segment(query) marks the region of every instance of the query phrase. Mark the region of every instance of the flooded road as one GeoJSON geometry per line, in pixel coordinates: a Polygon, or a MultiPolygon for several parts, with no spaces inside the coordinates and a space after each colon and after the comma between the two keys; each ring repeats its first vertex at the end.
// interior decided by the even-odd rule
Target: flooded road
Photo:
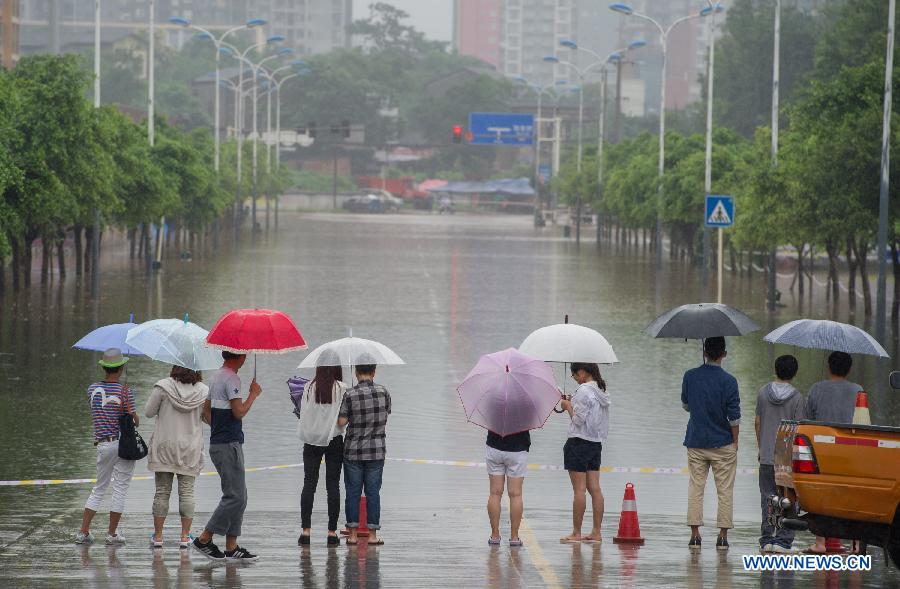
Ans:
{"type": "MultiPolygon", "coordinates": [[[[824,374],[824,353],[769,346],[760,340],[769,329],[802,315],[793,304],[769,318],[764,309],[764,281],[726,280],[725,302],[744,310],[764,328],[755,335],[730,339],[726,367],[740,382],[743,416],[735,497],[737,531],[729,559],[723,565],[710,550],[692,565],[683,521],[687,499],[687,476],[649,472],[613,472],[601,474],[607,509],[604,536],[612,539],[625,482],[633,481],[648,546],[633,563],[610,543],[597,551],[559,546],[557,538],[568,531],[570,489],[561,465],[567,420],[556,416],[534,434],[530,462],[548,468],[530,472],[525,484],[525,505],[532,538],[523,554],[486,550],[486,484],[483,468],[466,465],[483,461],[484,430],[466,422],[455,388],[482,354],[517,345],[534,329],[564,319],[598,329],[615,348],[621,364],[602,369],[612,397],[610,439],[604,446],[603,465],[628,469],[681,468],[687,463],[682,443],[687,416],[679,405],[681,374],[701,361],[699,343],[653,340],[640,332],[654,317],[672,306],[701,300],[698,275],[679,264],[655,280],[652,257],[563,240],[547,229],[533,230],[530,218],[403,215],[368,216],[282,214],[280,232],[190,263],[171,259],[158,277],[149,277],[125,256],[111,259],[103,276],[99,305],[88,301],[73,281],[7,298],[0,313],[0,444],[0,480],[91,478],[95,459],[84,388],[99,377],[95,355],[69,347],[96,324],[184,316],[208,329],[223,312],[236,307],[271,307],[290,313],[311,347],[348,334],[382,341],[405,359],[407,366],[379,369],[377,380],[390,389],[394,405],[387,438],[389,461],[385,474],[382,523],[388,545],[373,552],[376,574],[341,548],[336,559],[322,548],[298,557],[300,449],[285,383],[304,353],[259,357],[257,371],[263,393],[244,423],[246,464],[250,467],[283,466],[247,475],[250,497],[246,544],[264,557],[254,568],[228,572],[245,586],[270,585],[281,579],[306,586],[329,586],[329,569],[347,586],[368,585],[376,578],[382,586],[441,586],[441,579],[472,578],[473,586],[568,586],[616,586],[627,569],[632,586],[819,586],[821,579],[810,574],[790,578],[790,585],[739,570],[740,555],[754,552],[759,507],[753,415],[758,387],[769,380],[774,355],[793,352],[801,362],[797,385],[804,391],[824,374]],[[472,563],[463,574],[441,558],[443,537],[447,548],[472,563]]],[[[111,572],[118,569],[135,586],[221,586],[229,582],[224,569],[209,573],[189,567],[182,571],[178,549],[168,549],[157,564],[145,546],[150,531],[151,481],[133,481],[123,528],[131,543],[117,556],[96,545],[86,556],[69,544],[90,484],[0,488],[0,580],[32,576],[35,586],[65,577],[96,586],[119,586],[111,572]]],[[[889,365],[867,360],[856,363],[850,377],[870,390],[873,423],[900,424],[900,396],[883,385],[889,365]]],[[[153,383],[167,374],[167,366],[135,358],[126,374],[142,409],[153,383]]],[[[218,478],[208,475],[198,481],[196,529],[218,501],[218,478]]],[[[886,572],[880,551],[873,571],[851,586],[881,586],[876,580],[900,583],[896,571],[886,572]]],[[[714,521],[715,500],[706,500],[706,522],[714,521]]],[[[251,359],[241,373],[246,386],[254,372],[251,359]]],[[[318,497],[316,523],[323,523],[324,496],[318,497]]],[[[153,421],[145,419],[140,431],[149,440],[153,421]]],[[[136,467],[136,476],[147,476],[145,460],[136,467]]],[[[106,525],[102,513],[94,527],[106,525]]]]}

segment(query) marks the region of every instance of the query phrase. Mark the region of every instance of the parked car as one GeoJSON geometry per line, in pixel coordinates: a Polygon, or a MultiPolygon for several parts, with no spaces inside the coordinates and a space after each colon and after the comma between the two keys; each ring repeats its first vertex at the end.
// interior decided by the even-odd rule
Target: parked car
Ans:
{"type": "MultiPolygon", "coordinates": [[[[827,423],[803,420],[782,422],[777,434],[775,460],[775,475],[778,495],[770,498],[771,516],[775,525],[800,530],[808,529],[818,536],[850,539],[881,547],[888,553],[896,566],[900,569],[900,427],[827,423]]],[[[900,389],[900,373],[891,373],[891,388],[900,389]]]]}
{"type": "Polygon", "coordinates": [[[380,213],[384,212],[385,208],[384,204],[381,198],[373,194],[365,194],[359,196],[351,197],[343,203],[342,208],[348,212],[359,213],[380,213]]]}

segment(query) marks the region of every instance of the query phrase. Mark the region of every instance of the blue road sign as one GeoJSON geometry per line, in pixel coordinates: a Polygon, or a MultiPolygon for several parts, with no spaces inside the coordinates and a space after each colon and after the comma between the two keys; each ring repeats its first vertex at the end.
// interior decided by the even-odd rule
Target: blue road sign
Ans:
{"type": "Polygon", "coordinates": [[[705,220],[706,227],[729,227],[733,225],[735,217],[734,200],[732,196],[724,195],[706,195],[705,220]]]}
{"type": "Polygon", "coordinates": [[[550,164],[541,164],[539,167],[538,174],[540,181],[545,184],[551,179],[552,171],[550,164]]]}
{"type": "Polygon", "coordinates": [[[530,114],[508,113],[482,113],[472,112],[469,117],[469,143],[473,145],[516,146],[526,146],[533,145],[534,123],[534,116],[530,114]]]}

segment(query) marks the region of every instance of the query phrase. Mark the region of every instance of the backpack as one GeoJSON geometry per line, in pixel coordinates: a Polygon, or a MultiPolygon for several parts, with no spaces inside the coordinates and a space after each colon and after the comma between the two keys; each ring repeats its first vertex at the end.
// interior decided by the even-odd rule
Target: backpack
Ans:
{"type": "Polygon", "coordinates": [[[137,431],[132,417],[130,413],[126,413],[119,417],[119,426],[120,430],[118,452],[119,457],[126,460],[140,460],[147,456],[148,452],[148,448],[142,437],[137,431]]]}

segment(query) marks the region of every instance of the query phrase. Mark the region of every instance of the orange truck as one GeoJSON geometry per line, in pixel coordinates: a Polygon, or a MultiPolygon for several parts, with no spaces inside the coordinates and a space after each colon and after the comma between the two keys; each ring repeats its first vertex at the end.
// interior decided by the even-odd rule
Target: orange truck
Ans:
{"type": "MultiPolygon", "coordinates": [[[[770,517],[775,525],[797,530],[808,530],[819,536],[857,540],[863,543],[882,547],[896,566],[900,568],[900,446],[900,427],[841,424],[806,421],[783,421],[777,433],[775,457],[775,476],[778,495],[770,498],[770,517]]],[[[890,383],[900,389],[900,373],[892,373],[890,383]]]]}

